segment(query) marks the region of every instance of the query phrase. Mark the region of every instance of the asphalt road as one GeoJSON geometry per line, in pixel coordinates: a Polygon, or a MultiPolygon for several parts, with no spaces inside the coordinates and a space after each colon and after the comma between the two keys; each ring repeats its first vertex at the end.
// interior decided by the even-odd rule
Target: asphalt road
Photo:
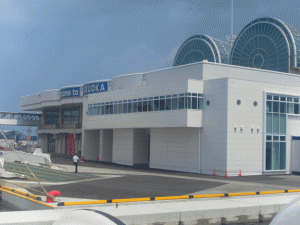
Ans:
{"type": "MultiPolygon", "coordinates": [[[[223,185],[223,183],[217,182],[202,181],[156,176],[130,175],[125,175],[125,176],[113,178],[89,181],[60,185],[53,185],[44,187],[47,191],[54,190],[59,190],[62,194],[63,197],[93,199],[108,199],[131,198],[148,197],[171,196],[184,195],[223,185]]],[[[36,188],[37,190],[41,190],[40,188],[36,188]]]]}
{"type": "MultiPolygon", "coordinates": [[[[61,191],[63,197],[90,199],[111,199],[130,198],[149,197],[170,196],[196,194],[229,193],[239,192],[277,190],[288,189],[299,189],[300,185],[300,176],[287,175],[273,176],[261,176],[229,177],[229,178],[205,175],[170,171],[151,169],[138,169],[126,166],[111,164],[104,164],[92,162],[86,162],[79,164],[79,174],[92,174],[100,176],[98,180],[83,180],[78,182],[59,185],[44,186],[47,191],[53,190],[57,190],[61,191]],[[102,178],[109,174],[111,178],[102,178]]],[[[68,171],[73,171],[74,167],[71,159],[52,158],[52,162],[58,164],[62,164],[68,167],[68,171]]],[[[41,191],[41,188],[36,187],[34,188],[41,191]]]]}

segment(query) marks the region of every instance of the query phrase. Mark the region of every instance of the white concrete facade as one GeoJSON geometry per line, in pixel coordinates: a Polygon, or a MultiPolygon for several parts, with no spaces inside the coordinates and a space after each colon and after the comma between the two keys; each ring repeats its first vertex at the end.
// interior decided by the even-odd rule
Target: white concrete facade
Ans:
{"type": "MultiPolygon", "coordinates": [[[[42,102],[34,96],[23,97],[21,104],[23,109],[37,110],[46,104],[48,108],[58,104],[79,104],[82,108],[82,128],[76,132],[82,133],[82,153],[85,159],[90,160],[116,163],[131,166],[145,164],[153,168],[207,174],[224,176],[276,174],[300,172],[300,162],[294,159],[300,157],[298,145],[294,137],[300,137],[300,113],[296,110],[291,113],[287,108],[296,106],[300,93],[300,79],[299,75],[207,62],[202,62],[145,73],[120,76],[108,81],[106,91],[86,94],[76,98],[64,99],[56,99],[55,95],[56,91],[44,93],[46,100],[42,102]],[[277,126],[276,118],[279,117],[285,133],[276,133],[268,134],[267,129],[267,114],[273,116],[273,127],[277,126]],[[268,112],[266,107],[267,101],[279,107],[278,111],[268,112]],[[188,103],[180,108],[180,97],[182,93],[188,103]],[[155,109],[156,100],[159,104],[160,109],[155,109]],[[289,102],[288,97],[292,99],[294,105],[289,102]],[[270,96],[278,96],[269,101],[270,96]],[[128,112],[129,103],[132,110],[128,112]],[[271,150],[267,148],[273,146],[271,150]]],[[[57,145],[63,144],[58,138],[57,145]]]]}

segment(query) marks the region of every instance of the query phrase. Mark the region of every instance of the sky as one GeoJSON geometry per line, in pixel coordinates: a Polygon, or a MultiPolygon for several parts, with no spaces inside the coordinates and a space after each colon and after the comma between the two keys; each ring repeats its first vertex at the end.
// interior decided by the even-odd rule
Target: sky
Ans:
{"type": "MultiPolygon", "coordinates": [[[[47,0],[0,0],[0,50],[0,69],[1,73],[0,90],[0,111],[21,112],[20,101],[21,96],[34,94],[53,89],[59,89],[66,86],[83,84],[90,81],[108,79],[121,75],[150,71],[171,67],[178,48],[187,38],[195,34],[205,34],[221,40],[226,41],[226,36],[231,35],[231,0],[185,0],[181,1],[171,0],[47,0]]],[[[261,17],[273,17],[300,28],[300,0],[233,0],[233,33],[237,36],[240,30],[254,19],[261,17]]]]}

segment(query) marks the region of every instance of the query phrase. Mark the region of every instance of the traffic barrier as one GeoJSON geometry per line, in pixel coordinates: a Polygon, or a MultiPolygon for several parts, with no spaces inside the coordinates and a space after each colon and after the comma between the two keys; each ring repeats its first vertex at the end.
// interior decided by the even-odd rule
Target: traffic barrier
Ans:
{"type": "Polygon", "coordinates": [[[265,194],[272,194],[289,193],[300,192],[300,189],[296,189],[294,190],[279,190],[273,191],[253,192],[232,193],[215,194],[197,195],[176,196],[153,197],[137,198],[120,199],[102,200],[87,201],[73,202],[60,202],[56,205],[58,206],[85,205],[94,204],[99,204],[114,203],[118,204],[119,203],[132,202],[151,201],[172,200],[188,199],[205,198],[227,197],[238,196],[262,195],[265,194]]]}
{"type": "Polygon", "coordinates": [[[225,173],[225,178],[228,178],[227,169],[225,173]]]}
{"type": "Polygon", "coordinates": [[[41,200],[41,197],[39,197],[35,195],[26,193],[12,188],[6,186],[0,185],[0,189],[2,189],[12,192],[16,193],[20,195],[24,196],[37,200],[41,200]]]}
{"type": "Polygon", "coordinates": [[[33,199],[29,196],[24,196],[18,193],[15,193],[15,190],[13,189],[10,191],[6,189],[2,188],[4,186],[1,186],[0,191],[5,192],[12,195],[17,196],[17,197],[25,199],[29,201],[34,202],[41,205],[51,208],[53,208],[54,210],[55,206],[50,205],[37,200],[33,199]]]}

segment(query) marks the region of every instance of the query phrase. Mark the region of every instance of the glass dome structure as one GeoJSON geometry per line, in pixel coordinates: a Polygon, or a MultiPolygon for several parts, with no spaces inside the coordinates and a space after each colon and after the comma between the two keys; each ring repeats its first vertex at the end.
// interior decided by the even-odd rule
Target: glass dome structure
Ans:
{"type": "Polygon", "coordinates": [[[246,25],[236,38],[231,50],[230,59],[230,64],[235,65],[258,68],[283,72],[290,72],[291,67],[292,68],[300,67],[300,30],[277,19],[269,18],[259,18],[246,25]]]}
{"type": "Polygon", "coordinates": [[[205,59],[211,62],[224,63],[228,63],[229,61],[230,45],[227,43],[205,35],[193,35],[183,42],[176,54],[174,61],[173,66],[185,65],[186,64],[203,61],[205,59]]]}

